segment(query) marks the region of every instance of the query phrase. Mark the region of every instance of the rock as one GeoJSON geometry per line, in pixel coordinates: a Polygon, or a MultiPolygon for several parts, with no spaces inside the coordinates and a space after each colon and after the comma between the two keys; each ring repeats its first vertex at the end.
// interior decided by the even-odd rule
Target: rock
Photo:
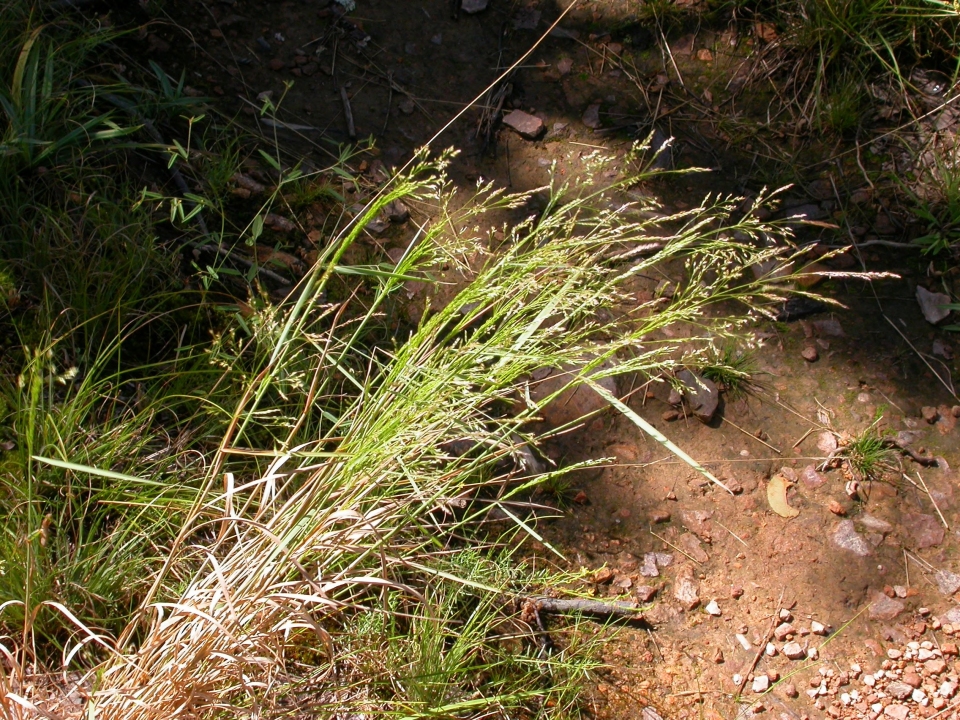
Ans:
{"type": "Polygon", "coordinates": [[[862,557],[870,556],[873,551],[869,543],[859,534],[855,530],[853,521],[849,519],[843,519],[836,527],[832,535],[832,539],[834,543],[841,548],[862,557]]]}
{"type": "Polygon", "coordinates": [[[783,686],[783,691],[787,698],[797,698],[799,694],[795,685],[791,684],[787,684],[783,686]]]}
{"type": "Polygon", "coordinates": [[[940,418],[940,413],[936,407],[928,406],[924,406],[921,410],[921,417],[929,424],[934,424],[940,418]]]}
{"type": "Polygon", "coordinates": [[[789,219],[800,221],[813,221],[820,220],[827,217],[827,213],[818,204],[805,204],[798,206],[789,208],[784,211],[784,216],[789,219]]]}
{"type": "Polygon", "coordinates": [[[915,672],[909,669],[904,671],[901,677],[902,682],[915,689],[920,687],[922,684],[922,678],[915,672]]]}
{"type": "Polygon", "coordinates": [[[811,326],[817,336],[822,337],[844,337],[845,333],[839,321],[834,318],[826,318],[822,319],[811,321],[811,326]]]}
{"type": "Polygon", "coordinates": [[[859,522],[867,529],[884,535],[888,534],[893,530],[893,526],[889,523],[881,519],[869,514],[864,514],[859,517],[859,522]]]}
{"type": "Polygon", "coordinates": [[[572,59],[568,57],[565,57],[560,59],[557,63],[557,70],[562,77],[569,74],[572,69],[573,65],[572,59]]]}
{"type": "Polygon", "coordinates": [[[838,447],[836,436],[832,432],[824,431],[819,434],[817,440],[817,448],[825,455],[830,455],[836,451],[838,447]]]}
{"type": "Polygon", "coordinates": [[[815,465],[809,465],[804,467],[799,476],[800,481],[806,488],[815,489],[826,483],[826,478],[816,470],[815,465]]]}
{"type": "Polygon", "coordinates": [[[645,577],[659,577],[659,570],[653,553],[648,553],[644,555],[643,562],[639,570],[640,574],[645,577]]]}
{"type": "Polygon", "coordinates": [[[832,513],[838,516],[843,516],[847,513],[845,509],[836,499],[831,499],[828,503],[828,510],[832,513]]]}
{"type": "Polygon", "coordinates": [[[673,409],[665,411],[661,414],[662,419],[667,422],[672,422],[678,420],[680,417],[680,411],[673,409]]]}
{"type": "Polygon", "coordinates": [[[683,510],[681,513],[681,520],[684,527],[696,535],[701,540],[708,543],[712,542],[712,525],[710,521],[713,514],[711,511],[683,510]]]}
{"type": "Polygon", "coordinates": [[[584,125],[592,129],[596,129],[600,127],[600,120],[599,116],[600,104],[590,104],[584,112],[581,119],[584,125]]]}
{"type": "Polygon", "coordinates": [[[677,578],[674,587],[674,596],[684,610],[691,611],[698,607],[700,603],[698,584],[689,573],[677,578]]]}
{"type": "Polygon", "coordinates": [[[770,687],[769,678],[765,675],[757,675],[754,679],[751,687],[754,693],[765,693],[770,687]]]}
{"type": "Polygon", "coordinates": [[[279,58],[272,58],[268,63],[269,70],[278,71],[282,70],[286,66],[283,60],[279,58]]]}
{"type": "Polygon", "coordinates": [[[476,14],[486,9],[489,4],[489,0],[461,0],[461,9],[464,13],[471,14],[476,14]]]}
{"type": "Polygon", "coordinates": [[[932,343],[932,353],[936,356],[941,357],[947,360],[953,360],[954,354],[952,347],[940,338],[935,338],[932,343]]]}
{"type": "Polygon", "coordinates": [[[679,390],[675,387],[671,387],[667,402],[671,405],[677,406],[681,404],[683,399],[683,396],[679,390]]]}
{"type": "Polygon", "coordinates": [[[821,623],[816,621],[812,621],[810,629],[813,634],[822,636],[826,636],[828,633],[826,626],[821,623]]]}
{"type": "Polygon", "coordinates": [[[902,700],[910,696],[913,690],[911,686],[905,682],[895,681],[888,684],[885,690],[887,694],[899,700],[902,700]]]}
{"type": "Polygon", "coordinates": [[[717,409],[719,401],[719,392],[715,384],[708,379],[702,378],[688,370],[682,370],[677,376],[684,389],[684,395],[691,410],[697,418],[706,423],[710,422],[717,409]]]}
{"type": "Polygon", "coordinates": [[[545,125],[542,119],[534,115],[529,114],[520,110],[514,110],[503,118],[503,123],[518,133],[521,137],[531,140],[536,140],[545,132],[545,125]]]}
{"type": "Polygon", "coordinates": [[[902,516],[901,520],[904,530],[911,538],[916,549],[921,549],[938,546],[944,541],[944,529],[939,520],[933,515],[914,513],[907,513],[902,516]]]}
{"type": "Polygon", "coordinates": [[[771,642],[768,642],[765,647],[764,650],[765,655],[769,657],[774,657],[779,654],[779,652],[775,644],[771,642]]]}
{"type": "Polygon", "coordinates": [[[704,608],[706,613],[712,616],[718,617],[721,616],[722,612],[719,605],[716,600],[711,600],[704,608]]]}
{"type": "Polygon", "coordinates": [[[662,716],[651,707],[644,707],[641,712],[640,720],[663,720],[662,716]]]}
{"type": "Polygon", "coordinates": [[[408,115],[412,114],[415,110],[416,106],[413,100],[409,98],[405,98],[399,102],[398,107],[402,113],[408,115]]]}
{"type": "Polygon", "coordinates": [[[924,662],[924,670],[931,675],[941,675],[946,669],[946,665],[945,661],[939,658],[934,658],[924,662]]]}
{"type": "Polygon", "coordinates": [[[949,305],[951,301],[950,296],[943,293],[933,293],[918,285],[915,293],[925,319],[932,324],[936,324],[942,321],[950,314],[950,310],[943,306],[949,305]]]}
{"type": "Polygon", "coordinates": [[[796,629],[792,624],[784,622],[777,626],[774,631],[774,636],[778,641],[782,642],[790,636],[796,634],[796,629]]]}
{"type": "Polygon", "coordinates": [[[407,221],[410,216],[409,208],[400,200],[394,200],[385,206],[383,213],[390,222],[399,224],[407,221]]]}
{"type": "Polygon", "coordinates": [[[709,560],[709,556],[704,550],[700,541],[696,536],[691,533],[684,533],[678,540],[679,546],[693,559],[700,563],[705,563],[709,560]]]}
{"type": "Polygon", "coordinates": [[[634,592],[639,602],[644,603],[650,602],[657,593],[659,589],[658,587],[643,585],[635,586],[634,592]]]}
{"type": "Polygon", "coordinates": [[[524,8],[517,12],[513,19],[513,25],[514,29],[525,30],[535,30],[540,22],[541,15],[541,11],[534,8],[524,8]]]}
{"type": "Polygon", "coordinates": [[[939,570],[934,573],[934,579],[940,592],[944,595],[949,596],[955,594],[960,588],[960,575],[946,570],[939,570]]]}
{"type": "Polygon", "coordinates": [[[603,584],[612,581],[615,575],[615,573],[613,569],[609,567],[604,567],[597,570],[593,575],[593,582],[596,584],[603,584]]]}
{"type": "MultiPolygon", "coordinates": [[[[580,368],[572,365],[567,365],[559,369],[545,369],[530,386],[530,396],[533,401],[542,404],[541,414],[546,424],[553,428],[577,422],[588,414],[600,412],[608,407],[608,403],[589,386],[579,384],[571,387],[580,368]]],[[[594,381],[614,396],[617,392],[616,383],[611,376],[594,381]]],[[[605,361],[592,372],[612,369],[612,362],[605,361]]]]}
{"type": "Polygon", "coordinates": [[[909,709],[905,706],[897,704],[891,704],[883,708],[883,715],[894,720],[906,720],[909,715],[909,709]]]}
{"type": "Polygon", "coordinates": [[[940,616],[939,621],[943,624],[960,624],[960,606],[955,606],[949,610],[942,616],[940,616]]]}
{"type": "Polygon", "coordinates": [[[784,645],[781,650],[784,656],[792,660],[796,660],[806,658],[806,653],[798,642],[791,642],[784,645]]]}
{"type": "Polygon", "coordinates": [[[815,362],[819,359],[819,353],[816,347],[812,345],[808,345],[801,350],[801,355],[805,361],[812,363],[815,362]]]}
{"type": "Polygon", "coordinates": [[[888,622],[896,618],[904,609],[904,603],[898,600],[892,599],[881,593],[876,593],[873,602],[869,605],[868,614],[870,619],[888,622]]]}
{"type": "Polygon", "coordinates": [[[669,522],[671,518],[671,512],[661,509],[650,512],[650,520],[653,524],[657,524],[669,522]]]}

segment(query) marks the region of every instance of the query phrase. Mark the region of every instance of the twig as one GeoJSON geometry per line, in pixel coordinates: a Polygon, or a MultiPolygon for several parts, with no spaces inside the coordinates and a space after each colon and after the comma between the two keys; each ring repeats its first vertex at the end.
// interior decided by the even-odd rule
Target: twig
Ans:
{"type": "Polygon", "coordinates": [[[341,86],[339,91],[342,102],[347,123],[348,135],[354,141],[357,137],[355,124],[349,97],[345,86],[341,86]]]}
{"type": "Polygon", "coordinates": [[[717,521],[717,523],[737,540],[742,544],[749,549],[749,545],[739,536],[731,530],[724,525],[724,524],[717,521]]]}
{"type": "Polygon", "coordinates": [[[771,625],[764,639],[760,644],[752,661],[743,673],[735,696],[739,697],[742,693],[748,677],[753,671],[758,663],[773,635],[779,620],[779,614],[784,593],[783,589],[774,610],[771,625]]]}
{"type": "MultiPolygon", "coordinates": [[[[949,531],[950,528],[937,503],[930,492],[925,482],[917,471],[917,476],[921,483],[924,491],[925,491],[944,525],[945,529],[949,531]]],[[[905,473],[903,477],[907,477],[905,473]]]]}
{"type": "Polygon", "coordinates": [[[655,537],[661,541],[678,552],[682,554],[692,561],[699,565],[703,564],[679,547],[670,542],[661,536],[657,534],[652,531],[649,531],[651,535],[655,537]]]}
{"type": "Polygon", "coordinates": [[[960,400],[953,388],[933,367],[927,360],[925,356],[917,350],[917,349],[889,317],[883,314],[884,319],[891,325],[904,340],[908,344],[927,366],[955,399],[960,400]]]}
{"type": "Polygon", "coordinates": [[[929,717],[927,720],[936,720],[936,718],[940,718],[948,712],[959,706],[960,706],[960,701],[958,701],[948,706],[939,712],[929,717]]]}
{"type": "Polygon", "coordinates": [[[536,604],[538,612],[561,614],[578,612],[587,615],[606,618],[614,617],[646,622],[639,609],[632,604],[624,601],[605,602],[596,600],[575,598],[567,599],[536,596],[528,599],[536,604]]]}
{"type": "Polygon", "coordinates": [[[759,437],[745,430],[725,417],[721,416],[721,420],[731,425],[744,434],[774,451],[778,454],[782,455],[782,451],[770,444],[766,442],[759,437]]]}
{"type": "Polygon", "coordinates": [[[791,446],[791,449],[798,447],[816,428],[810,428],[791,446]]]}

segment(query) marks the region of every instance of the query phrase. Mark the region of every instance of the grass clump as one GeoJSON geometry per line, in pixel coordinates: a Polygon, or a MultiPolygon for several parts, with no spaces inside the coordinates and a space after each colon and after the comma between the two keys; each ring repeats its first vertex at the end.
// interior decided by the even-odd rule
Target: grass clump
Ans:
{"type": "Polygon", "coordinates": [[[896,455],[877,428],[882,417],[878,416],[873,423],[858,434],[846,438],[842,438],[840,455],[854,480],[867,481],[879,480],[884,473],[893,469],[896,455]]]}
{"type": "Polygon", "coordinates": [[[742,350],[732,345],[728,345],[721,348],[713,348],[708,363],[702,366],[701,373],[704,377],[713,381],[722,392],[726,392],[730,397],[736,399],[749,393],[755,385],[754,379],[757,369],[755,356],[749,351],[742,350]]]}

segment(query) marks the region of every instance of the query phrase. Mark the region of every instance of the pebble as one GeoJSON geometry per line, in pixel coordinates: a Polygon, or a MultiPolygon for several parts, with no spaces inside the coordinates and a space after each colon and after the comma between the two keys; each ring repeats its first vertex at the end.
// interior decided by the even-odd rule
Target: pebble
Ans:
{"type": "Polygon", "coordinates": [[[759,694],[767,691],[770,686],[769,678],[765,675],[757,675],[754,679],[752,685],[752,691],[759,694]]]}
{"type": "Polygon", "coordinates": [[[688,370],[684,370],[677,374],[677,378],[683,386],[684,396],[694,415],[703,422],[707,423],[711,421],[718,407],[720,394],[717,386],[710,380],[702,377],[688,370]]]}
{"type": "Polygon", "coordinates": [[[921,410],[921,417],[929,424],[934,424],[939,419],[940,415],[938,409],[932,406],[924,406],[921,410]]]}
{"type": "Polygon", "coordinates": [[[784,622],[777,626],[774,631],[774,636],[777,640],[782,642],[790,636],[796,634],[796,629],[792,624],[784,622]]]}
{"type": "Polygon", "coordinates": [[[777,647],[772,642],[768,642],[765,648],[765,654],[770,657],[775,657],[778,653],[777,647]]]}
{"type": "Polygon", "coordinates": [[[919,284],[916,290],[916,296],[925,319],[932,324],[937,324],[949,316],[950,310],[943,307],[951,302],[950,296],[943,293],[931,292],[919,284]]]}
{"type": "Polygon", "coordinates": [[[711,600],[704,608],[707,614],[718,617],[721,616],[721,609],[719,605],[716,600],[711,600]]]}
{"type": "Polygon", "coordinates": [[[545,130],[545,125],[542,119],[521,110],[514,110],[503,118],[503,123],[517,132],[521,137],[531,140],[535,140],[539,138],[545,130]]]}
{"type": "Polygon", "coordinates": [[[872,554],[873,551],[869,543],[859,534],[855,530],[853,521],[849,519],[844,519],[837,526],[832,535],[832,541],[838,546],[859,556],[864,557],[872,554]]]}
{"type": "Polygon", "coordinates": [[[817,448],[825,455],[829,455],[835,452],[838,448],[836,436],[832,432],[824,431],[819,434],[817,440],[817,448]]]}
{"type": "Polygon", "coordinates": [[[790,642],[782,646],[781,652],[788,658],[792,660],[802,659],[807,656],[805,652],[798,642],[790,642]]]}
{"type": "Polygon", "coordinates": [[[819,353],[816,347],[812,345],[808,345],[801,350],[801,355],[805,361],[812,363],[815,362],[819,359],[819,353]]]}
{"type": "Polygon", "coordinates": [[[815,489],[826,483],[826,478],[820,473],[816,469],[814,465],[807,465],[800,473],[799,477],[804,486],[810,489],[815,489]]]}
{"type": "Polygon", "coordinates": [[[652,600],[657,593],[659,589],[658,587],[644,585],[640,585],[635,587],[634,591],[637,598],[641,603],[646,603],[652,600]]]}
{"type": "Polygon", "coordinates": [[[600,120],[599,116],[600,104],[592,104],[585,110],[581,118],[584,125],[592,129],[600,128],[600,120]]]}
{"type": "Polygon", "coordinates": [[[676,581],[674,587],[674,596],[684,610],[691,611],[695,609],[700,603],[698,583],[689,576],[681,576],[676,581]]]}
{"type": "Polygon", "coordinates": [[[939,546],[944,540],[944,529],[938,518],[932,515],[917,513],[906,513],[901,518],[901,522],[905,531],[912,538],[915,549],[921,549],[939,546]]]}
{"type": "Polygon", "coordinates": [[[460,9],[467,14],[473,14],[478,13],[486,9],[489,4],[489,0],[462,0],[460,9]]]}
{"type": "Polygon", "coordinates": [[[783,691],[785,695],[789,698],[796,698],[799,694],[797,689],[795,685],[791,684],[787,684],[783,686],[783,691]]]}
{"type": "Polygon", "coordinates": [[[817,635],[824,636],[828,634],[826,627],[821,623],[816,621],[812,621],[810,629],[812,633],[817,635]]]}

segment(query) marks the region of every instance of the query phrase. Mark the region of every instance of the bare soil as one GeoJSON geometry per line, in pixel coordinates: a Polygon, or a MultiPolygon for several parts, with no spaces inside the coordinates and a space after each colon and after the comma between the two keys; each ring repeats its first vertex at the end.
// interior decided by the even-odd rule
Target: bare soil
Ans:
{"type": "MultiPolygon", "coordinates": [[[[915,299],[916,284],[926,282],[916,252],[871,245],[833,260],[835,267],[895,268],[902,277],[873,283],[833,281],[817,287],[847,307],[797,322],[758,324],[755,386],[740,399],[725,396],[718,416],[708,426],[689,416],[667,421],[669,386],[658,382],[629,396],[632,407],[737,492],[731,496],[678,461],[621,416],[605,415],[546,449],[559,461],[611,457],[610,466],[577,476],[571,495],[578,498],[542,529],[572,568],[612,569],[597,576],[596,595],[632,597],[640,585],[658,588],[645,614],[650,628],[623,628],[603,650],[609,668],[588,693],[598,718],[668,718],[732,718],[747,710],[737,702],[734,674],[748,675],[744,698],[753,701],[752,676],[773,670],[785,679],[759,702],[776,718],[827,717],[836,694],[813,700],[804,692],[821,667],[879,669],[887,648],[915,640],[947,638],[933,623],[960,600],[939,592],[933,570],[959,571],[957,474],[949,468],[960,464],[953,406],[960,403],[933,374],[955,375],[957,362],[934,354],[934,341],[950,346],[950,334],[925,322],[915,299]],[[939,467],[923,467],[903,458],[903,472],[889,472],[850,499],[841,469],[825,469],[820,487],[799,481],[787,497],[800,514],[789,520],[771,511],[766,484],[782,468],[798,473],[825,460],[817,441],[824,430],[856,434],[880,413],[883,430],[917,432],[912,448],[945,459],[939,467]],[[764,655],[752,666],[781,608],[788,609],[802,648],[818,648],[818,660],[798,661],[764,655]],[[837,527],[849,518],[870,549],[860,556],[834,542],[837,527]],[[869,605],[884,594],[902,596],[903,608],[892,617],[872,618],[869,605]],[[654,578],[642,575],[645,553],[670,553],[674,561],[654,578]],[[691,580],[701,602],[684,609],[674,593],[683,576],[691,580]],[[889,530],[864,527],[864,515],[887,522],[889,530]],[[809,633],[812,620],[828,627],[827,637],[809,633]],[[925,405],[939,410],[932,425],[921,417],[925,405]],[[800,354],[814,346],[820,359],[809,363],[800,354]],[[712,599],[721,608],[719,617],[703,611],[712,599]],[[800,690],[796,700],[783,691],[790,682],[800,690]]],[[[706,166],[713,172],[672,177],[647,187],[671,210],[698,204],[706,192],[748,194],[783,179],[800,181],[781,205],[814,203],[835,227],[800,227],[803,239],[831,244],[880,238],[899,241],[908,227],[877,200],[848,147],[821,148],[816,137],[778,139],[763,135],[767,89],[744,86],[762,39],[741,28],[677,27],[664,45],[652,23],[634,21],[630,2],[582,2],[560,22],[561,33],[546,37],[511,79],[502,108],[523,110],[544,121],[543,137],[533,141],[499,125],[488,139],[477,132],[482,110],[474,107],[442,133],[434,146],[462,148],[451,170],[456,181],[468,186],[483,177],[519,190],[580,173],[584,156],[597,150],[619,156],[650,132],[677,138],[669,161],[676,167],[706,166]],[[768,145],[807,170],[792,176],[770,157],[768,145]]],[[[186,70],[188,84],[219,99],[219,107],[321,167],[349,137],[340,88],[349,96],[357,136],[376,139],[368,164],[400,165],[538,39],[562,12],[561,2],[492,0],[486,11],[453,19],[448,0],[364,0],[341,22],[335,3],[238,0],[209,4],[185,0],[171,4],[171,23],[151,25],[143,37],[147,50],[173,77],[186,70]],[[272,90],[280,121],[317,128],[293,132],[257,124],[258,94],[272,90]]],[[[402,241],[403,229],[370,250],[383,253],[402,241]]],[[[909,717],[933,715],[933,709],[914,706],[909,717]]]]}

